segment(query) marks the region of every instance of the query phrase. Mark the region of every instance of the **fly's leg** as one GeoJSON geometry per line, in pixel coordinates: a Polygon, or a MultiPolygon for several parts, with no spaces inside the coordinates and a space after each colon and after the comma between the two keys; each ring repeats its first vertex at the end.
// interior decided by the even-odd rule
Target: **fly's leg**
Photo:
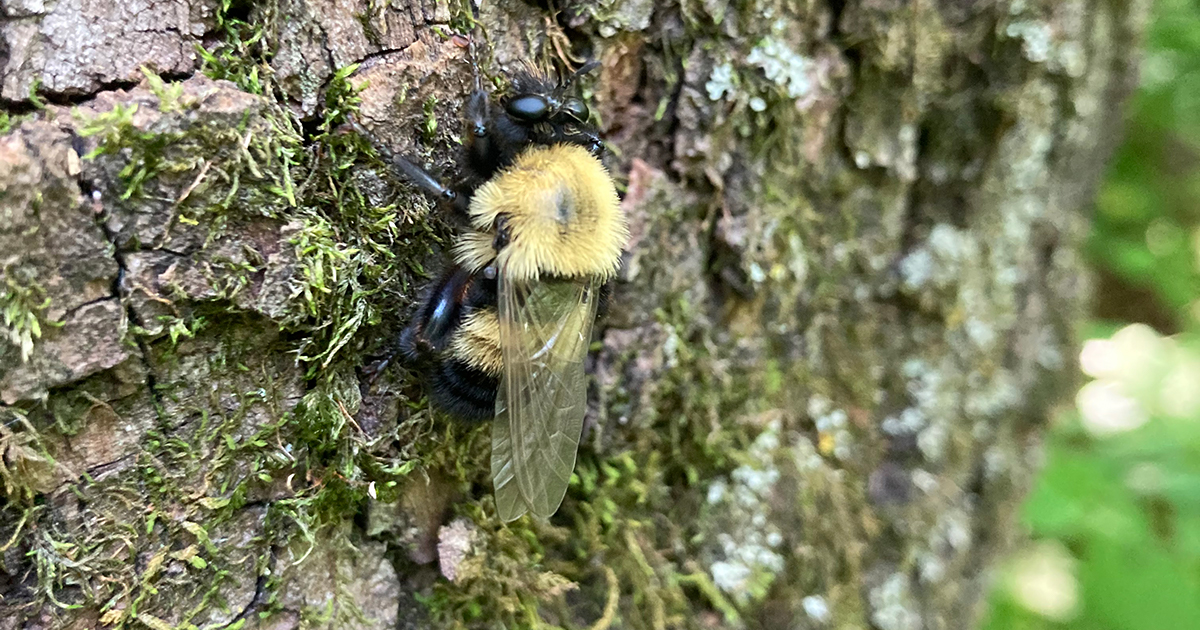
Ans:
{"type": "Polygon", "coordinates": [[[491,130],[489,125],[490,115],[490,104],[487,92],[482,89],[478,75],[476,81],[476,87],[468,99],[466,107],[466,120],[469,136],[467,145],[472,163],[487,163],[495,161],[493,141],[490,135],[491,130]]]}
{"type": "Polygon", "coordinates": [[[466,218],[469,205],[469,198],[450,188],[441,183],[438,179],[408,159],[393,152],[385,146],[368,130],[355,120],[351,120],[350,124],[359,134],[368,139],[376,150],[392,167],[400,176],[426,194],[437,200],[457,213],[462,218],[466,218]]]}
{"type": "Polygon", "coordinates": [[[438,280],[425,289],[419,304],[409,323],[395,340],[386,347],[382,355],[377,355],[375,360],[362,369],[363,378],[368,386],[398,357],[403,365],[411,369],[427,370],[429,366],[438,362],[440,356],[450,344],[453,335],[468,310],[495,303],[495,290],[487,279],[481,280],[457,264],[446,269],[438,280]]]}

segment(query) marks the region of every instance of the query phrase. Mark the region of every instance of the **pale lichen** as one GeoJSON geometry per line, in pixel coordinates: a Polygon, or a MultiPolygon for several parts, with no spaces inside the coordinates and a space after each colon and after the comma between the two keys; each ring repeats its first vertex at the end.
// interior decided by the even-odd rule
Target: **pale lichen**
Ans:
{"type": "Polygon", "coordinates": [[[913,597],[910,579],[900,573],[894,573],[886,578],[882,584],[871,589],[868,596],[871,607],[871,621],[881,630],[916,630],[922,627],[922,618],[918,610],[918,606],[913,597]]]}
{"type": "Polygon", "coordinates": [[[798,53],[783,41],[773,36],[766,36],[751,51],[746,58],[747,63],[760,69],[768,80],[782,87],[788,97],[795,100],[806,96],[815,88],[811,76],[813,65],[811,59],[798,53]]]}
{"type": "Polygon", "coordinates": [[[623,31],[638,31],[646,29],[650,24],[655,5],[652,0],[608,0],[596,3],[589,9],[599,24],[597,31],[602,37],[611,38],[623,31]]]}
{"type": "Polygon", "coordinates": [[[853,453],[852,449],[853,437],[848,427],[849,416],[845,410],[840,408],[833,408],[831,401],[823,396],[818,394],[811,397],[808,404],[808,414],[816,427],[819,436],[818,449],[822,454],[831,455],[840,460],[847,460],[851,458],[853,453]]]}
{"type": "Polygon", "coordinates": [[[810,618],[819,623],[824,623],[830,620],[831,614],[828,603],[825,598],[819,595],[811,595],[805,597],[801,603],[805,612],[810,618]]]}
{"type": "Polygon", "coordinates": [[[917,554],[916,560],[919,577],[922,583],[929,584],[941,582],[947,573],[947,565],[962,557],[972,549],[973,539],[971,528],[971,515],[968,508],[960,506],[952,506],[939,516],[935,524],[928,532],[926,543],[927,549],[917,554]]]}
{"type": "Polygon", "coordinates": [[[716,519],[728,522],[715,537],[714,557],[720,558],[711,563],[709,570],[713,583],[738,603],[743,605],[761,598],[779,573],[786,567],[781,548],[783,536],[777,525],[772,522],[770,500],[782,473],[772,461],[780,443],[780,423],[775,419],[755,440],[746,453],[746,462],[733,470],[727,480],[718,479],[709,484],[706,500],[716,519]]]}
{"type": "Polygon", "coordinates": [[[732,93],[735,87],[734,73],[732,65],[728,62],[715,65],[705,86],[706,91],[710,100],[717,101],[721,99],[724,95],[732,93]]]}
{"type": "Polygon", "coordinates": [[[1021,40],[1024,54],[1029,61],[1036,63],[1044,63],[1049,60],[1053,49],[1052,32],[1050,25],[1040,21],[1022,20],[1009,23],[1005,30],[1005,34],[1009,37],[1021,40]]]}

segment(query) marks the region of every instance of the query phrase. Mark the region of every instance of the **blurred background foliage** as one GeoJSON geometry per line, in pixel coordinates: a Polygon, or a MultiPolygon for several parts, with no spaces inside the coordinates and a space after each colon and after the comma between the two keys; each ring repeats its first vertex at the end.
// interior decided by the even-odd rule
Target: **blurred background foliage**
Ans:
{"type": "Polygon", "coordinates": [[[1148,37],[1140,87],[1129,108],[1124,142],[1098,197],[1088,253],[1097,277],[1093,319],[1083,326],[1084,347],[1079,360],[1083,385],[1072,408],[1061,413],[1046,437],[1044,470],[1022,513],[1029,541],[1008,561],[996,579],[985,630],[1153,630],[1200,629],[1200,0],[1158,0],[1148,37]]]}

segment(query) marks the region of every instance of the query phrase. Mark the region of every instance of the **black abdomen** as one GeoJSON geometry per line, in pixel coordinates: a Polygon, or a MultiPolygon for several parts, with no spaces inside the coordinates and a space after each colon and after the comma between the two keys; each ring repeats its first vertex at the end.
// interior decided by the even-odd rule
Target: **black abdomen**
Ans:
{"type": "Polygon", "coordinates": [[[444,272],[439,280],[429,288],[411,323],[401,334],[400,350],[409,368],[421,374],[429,386],[430,398],[437,408],[451,415],[467,421],[482,421],[494,416],[498,379],[451,356],[448,347],[455,331],[459,329],[468,310],[496,306],[496,281],[469,272],[455,264],[444,272]]]}
{"type": "Polygon", "coordinates": [[[446,359],[438,363],[429,377],[431,398],[436,406],[446,412],[463,420],[475,422],[491,419],[495,414],[495,402],[499,380],[457,359],[446,359]]]}

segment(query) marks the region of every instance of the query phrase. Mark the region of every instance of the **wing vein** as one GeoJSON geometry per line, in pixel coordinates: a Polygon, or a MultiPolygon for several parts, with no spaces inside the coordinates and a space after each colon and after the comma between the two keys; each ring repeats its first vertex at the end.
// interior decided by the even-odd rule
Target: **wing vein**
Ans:
{"type": "Polygon", "coordinates": [[[528,511],[545,518],[553,514],[562,502],[574,467],[586,405],[586,381],[583,366],[595,314],[597,281],[593,280],[557,280],[523,284],[501,276],[498,303],[501,343],[505,368],[502,376],[493,433],[492,469],[500,517],[509,521],[528,511]]]}

